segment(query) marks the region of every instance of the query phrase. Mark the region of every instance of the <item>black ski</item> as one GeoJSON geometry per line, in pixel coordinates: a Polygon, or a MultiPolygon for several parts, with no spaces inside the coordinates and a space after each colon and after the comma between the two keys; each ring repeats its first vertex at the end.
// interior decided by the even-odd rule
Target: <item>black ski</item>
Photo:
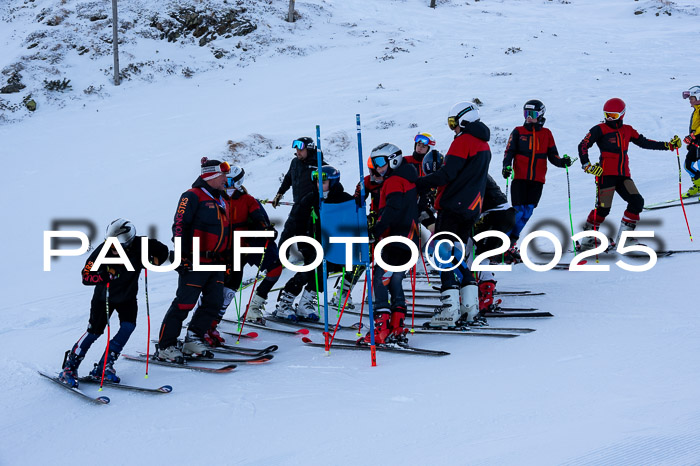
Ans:
{"type": "MultiPolygon", "coordinates": [[[[149,363],[150,364],[160,365],[170,367],[185,369],[202,372],[211,373],[227,373],[233,371],[237,366],[234,364],[229,364],[216,368],[201,366],[196,366],[186,363],[181,364],[163,361],[151,357],[149,363]]],[[[134,356],[126,354],[121,354],[124,359],[146,363],[146,356],[134,356]]]]}
{"type": "MultiPolygon", "coordinates": [[[[255,328],[268,330],[274,332],[286,334],[291,335],[305,335],[309,334],[309,330],[306,328],[301,328],[296,331],[276,328],[254,322],[246,322],[245,325],[255,328]]],[[[222,331],[222,333],[231,334],[229,335],[237,336],[239,332],[222,331]]],[[[238,322],[233,320],[223,319],[223,321],[238,325],[238,322]]]]}
{"type": "Polygon", "coordinates": [[[105,405],[110,403],[110,399],[105,396],[93,397],[89,395],[82,391],[78,388],[71,387],[59,380],[57,376],[38,371],[40,375],[52,381],[56,384],[78,396],[84,400],[92,403],[101,405],[105,405]]]}
{"type": "MultiPolygon", "coordinates": [[[[221,344],[220,346],[212,347],[210,350],[223,353],[247,355],[252,357],[265,355],[277,351],[278,347],[277,345],[271,345],[265,348],[260,349],[243,347],[236,345],[221,344]]],[[[178,340],[178,348],[184,343],[181,340],[178,340]]],[[[153,339],[150,341],[157,344],[159,340],[153,339]]]]}
{"type": "MultiPolygon", "coordinates": [[[[255,364],[265,363],[273,359],[274,355],[270,354],[249,358],[228,358],[216,357],[211,351],[207,351],[208,354],[201,356],[184,356],[185,363],[192,362],[230,363],[255,364]]],[[[139,357],[146,357],[145,353],[139,353],[139,357]]]]}
{"type": "Polygon", "coordinates": [[[550,317],[555,316],[549,312],[542,312],[544,311],[536,312],[503,312],[499,311],[493,312],[486,312],[482,314],[484,317],[491,318],[533,318],[550,317]]]}
{"type": "MultiPolygon", "coordinates": [[[[160,394],[164,394],[171,393],[173,389],[171,385],[164,385],[160,387],[156,388],[150,388],[138,386],[134,386],[111,382],[107,380],[104,380],[103,385],[120,389],[147,393],[160,394]]],[[[95,379],[89,376],[78,377],[78,381],[81,383],[96,384],[100,384],[100,379],[95,379]]]]}
{"type": "MultiPolygon", "coordinates": [[[[430,356],[445,356],[450,354],[449,352],[443,351],[401,346],[376,345],[376,351],[395,352],[409,354],[414,354],[430,356]]],[[[371,346],[364,344],[358,344],[354,341],[335,338],[331,346],[331,350],[338,349],[369,351],[371,346]]],[[[311,346],[325,348],[325,343],[316,343],[304,336],[302,340],[306,345],[311,346]]]]}
{"type": "MultiPolygon", "coordinates": [[[[418,334],[447,334],[471,336],[491,337],[502,338],[512,338],[520,336],[519,334],[498,332],[478,331],[474,328],[466,326],[460,326],[452,329],[446,328],[440,329],[436,329],[425,327],[417,327],[413,329],[413,333],[418,334]]],[[[480,329],[489,330],[489,327],[480,327],[480,329]]]]}
{"type": "MultiPolygon", "coordinates": [[[[668,201],[644,206],[644,210],[658,210],[681,206],[680,198],[668,201]]],[[[684,198],[684,205],[686,206],[694,204],[700,203],[700,197],[693,200],[689,200],[690,198],[684,198]]]]}

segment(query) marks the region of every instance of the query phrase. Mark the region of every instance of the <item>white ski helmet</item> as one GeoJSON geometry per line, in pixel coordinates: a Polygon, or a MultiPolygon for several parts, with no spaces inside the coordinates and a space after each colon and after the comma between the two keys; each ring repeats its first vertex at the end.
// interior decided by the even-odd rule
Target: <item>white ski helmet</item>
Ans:
{"type": "Polygon", "coordinates": [[[110,237],[116,237],[123,247],[129,246],[132,242],[136,235],[136,229],[132,222],[126,219],[120,218],[112,221],[107,227],[105,235],[105,240],[110,237]]]}
{"type": "Polygon", "coordinates": [[[683,91],[683,98],[686,99],[691,97],[695,97],[696,99],[700,100],[700,86],[691,86],[687,91],[683,91]]]}
{"type": "Polygon", "coordinates": [[[231,188],[237,190],[241,190],[243,183],[245,173],[244,169],[238,166],[232,166],[230,171],[227,176],[227,180],[226,187],[231,188]]]}
{"type": "Polygon", "coordinates": [[[453,105],[448,114],[448,124],[451,130],[464,125],[466,122],[474,122],[480,120],[480,117],[477,105],[472,102],[460,102],[454,105],[453,105]]]}
{"type": "Polygon", "coordinates": [[[401,163],[403,159],[401,149],[394,145],[389,143],[383,143],[373,149],[370,156],[375,170],[383,167],[388,164],[390,169],[396,169],[401,163]]]}

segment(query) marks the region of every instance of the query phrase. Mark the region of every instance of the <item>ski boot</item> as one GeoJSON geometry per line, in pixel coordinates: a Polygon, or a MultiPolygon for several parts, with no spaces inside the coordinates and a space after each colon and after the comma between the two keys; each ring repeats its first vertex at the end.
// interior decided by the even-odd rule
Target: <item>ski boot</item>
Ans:
{"type": "Polygon", "coordinates": [[[212,323],[211,327],[204,335],[204,341],[211,347],[217,347],[221,346],[225,343],[225,339],[221,335],[217,328],[220,321],[215,319],[212,323]]]}
{"type": "Polygon", "coordinates": [[[210,350],[210,347],[203,338],[197,335],[190,330],[187,330],[187,334],[182,349],[182,353],[184,356],[195,357],[210,357],[212,354],[210,350]]]}
{"type": "Polygon", "coordinates": [[[282,291],[279,296],[277,302],[275,311],[273,311],[273,315],[278,318],[283,319],[287,319],[296,322],[299,320],[294,310],[293,305],[295,297],[296,296],[286,291],[282,291]]]}
{"type": "Polygon", "coordinates": [[[700,178],[696,179],[693,179],[693,185],[687,192],[682,195],[683,198],[687,198],[694,197],[700,195],[700,178]]]}
{"type": "MultiPolygon", "coordinates": [[[[375,310],[374,329],[374,337],[375,345],[378,345],[387,343],[387,338],[391,335],[390,324],[391,315],[389,309],[384,308],[375,310]]],[[[358,343],[367,344],[367,345],[371,344],[371,334],[369,331],[365,337],[360,339],[358,343]]]]}
{"type": "Polygon", "coordinates": [[[265,319],[263,313],[264,308],[266,303],[266,300],[256,293],[255,293],[250,303],[246,316],[246,321],[258,323],[265,325],[265,319]]]}
{"type": "Polygon", "coordinates": [[[319,317],[317,313],[318,308],[316,299],[315,294],[311,291],[305,289],[302,294],[300,301],[296,308],[296,314],[298,318],[309,321],[315,322],[319,321],[319,317]]]}
{"type": "Polygon", "coordinates": [[[154,354],[154,358],[161,361],[174,363],[179,364],[184,364],[184,356],[181,350],[175,346],[170,346],[164,349],[157,349],[156,353],[154,354]]]}
{"type": "Polygon", "coordinates": [[[441,292],[440,298],[442,305],[436,309],[436,311],[428,325],[431,328],[454,328],[460,315],[459,295],[460,293],[458,289],[449,289],[441,292]]]}
{"type": "Polygon", "coordinates": [[[78,368],[84,357],[76,354],[70,350],[65,353],[62,371],[58,377],[60,381],[69,386],[77,389],[79,385],[78,378],[78,368]]]}
{"type": "Polygon", "coordinates": [[[494,309],[501,303],[501,299],[494,299],[494,293],[496,285],[496,282],[492,280],[486,280],[480,282],[478,286],[479,290],[479,310],[481,313],[490,311],[494,309]]]}
{"type": "Polygon", "coordinates": [[[105,355],[103,354],[100,360],[94,367],[89,376],[96,380],[102,380],[103,368],[104,366],[104,380],[114,383],[120,383],[120,378],[116,374],[116,372],[113,365],[121,353],[110,352],[107,357],[106,366],[104,361],[105,355]]]}
{"type": "Polygon", "coordinates": [[[355,308],[350,294],[351,290],[346,289],[341,294],[339,289],[334,293],[329,305],[335,309],[342,308],[345,304],[345,309],[354,310],[355,308]]]}
{"type": "Polygon", "coordinates": [[[479,288],[475,285],[468,285],[461,288],[459,292],[461,300],[460,311],[460,316],[457,324],[461,326],[472,326],[479,327],[488,325],[487,321],[479,309],[479,288]]]}
{"type": "Polygon", "coordinates": [[[408,329],[404,327],[404,321],[406,314],[406,307],[396,306],[391,313],[391,318],[389,327],[391,332],[387,339],[390,342],[403,346],[408,345],[408,339],[407,335],[409,331],[408,329]]]}

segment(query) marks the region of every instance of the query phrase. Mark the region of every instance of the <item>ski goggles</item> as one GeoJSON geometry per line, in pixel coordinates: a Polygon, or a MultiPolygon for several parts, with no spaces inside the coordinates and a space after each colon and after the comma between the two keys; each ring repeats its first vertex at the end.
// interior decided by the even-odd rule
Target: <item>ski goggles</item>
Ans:
{"type": "Polygon", "coordinates": [[[292,148],[302,150],[305,148],[309,148],[313,150],[314,146],[313,142],[308,144],[303,141],[299,140],[294,140],[292,144],[292,148]]]}
{"type": "Polygon", "coordinates": [[[375,168],[381,168],[389,164],[389,160],[387,156],[377,156],[371,158],[373,164],[375,168]]]}
{"type": "Polygon", "coordinates": [[[414,142],[416,143],[420,143],[427,146],[434,146],[435,142],[430,140],[427,136],[420,134],[415,137],[414,142]]]}
{"type": "Polygon", "coordinates": [[[524,118],[527,119],[527,118],[538,119],[539,117],[544,115],[544,112],[539,111],[535,110],[524,110],[524,118]]]}
{"type": "Polygon", "coordinates": [[[688,90],[687,91],[683,91],[682,95],[683,99],[687,99],[691,97],[695,97],[696,99],[700,99],[700,91],[694,90],[696,91],[692,91],[688,90]]]}
{"type": "Polygon", "coordinates": [[[458,120],[457,117],[450,116],[452,117],[448,117],[448,125],[451,130],[453,130],[459,126],[458,120]]]}
{"type": "Polygon", "coordinates": [[[624,112],[621,113],[617,112],[604,112],[605,119],[608,120],[617,120],[621,118],[624,114],[624,112]]]}
{"type": "Polygon", "coordinates": [[[231,165],[227,162],[223,162],[217,166],[206,166],[201,168],[201,174],[218,173],[229,173],[231,169],[231,165]]]}
{"type": "Polygon", "coordinates": [[[242,169],[241,171],[237,176],[233,177],[227,177],[226,186],[226,187],[231,188],[238,189],[241,187],[243,178],[245,173],[242,169]]]}

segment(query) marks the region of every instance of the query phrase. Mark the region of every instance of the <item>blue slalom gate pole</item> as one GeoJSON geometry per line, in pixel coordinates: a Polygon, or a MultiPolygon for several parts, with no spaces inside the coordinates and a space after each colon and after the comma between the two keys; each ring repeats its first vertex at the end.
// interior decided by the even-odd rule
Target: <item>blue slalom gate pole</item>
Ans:
{"type": "MultiPolygon", "coordinates": [[[[366,280],[368,291],[368,310],[371,356],[371,365],[376,367],[376,351],[374,329],[373,307],[372,296],[372,278],[373,270],[369,254],[369,245],[368,247],[368,253],[365,259],[366,275],[366,280]]],[[[364,165],[363,161],[362,148],[361,129],[360,114],[356,114],[356,121],[358,144],[358,151],[361,193],[361,208],[366,217],[365,191],[363,167],[364,165]]]]}
{"type": "MultiPolygon", "coordinates": [[[[321,227],[321,237],[322,249],[326,252],[326,246],[323,233],[323,203],[324,205],[323,190],[322,161],[320,134],[320,125],[316,125],[317,168],[319,187],[319,219],[321,227]]],[[[323,275],[322,279],[324,284],[324,331],[325,349],[327,355],[330,350],[329,343],[328,312],[328,298],[327,263],[324,255],[322,263],[322,271],[323,275]]]]}

